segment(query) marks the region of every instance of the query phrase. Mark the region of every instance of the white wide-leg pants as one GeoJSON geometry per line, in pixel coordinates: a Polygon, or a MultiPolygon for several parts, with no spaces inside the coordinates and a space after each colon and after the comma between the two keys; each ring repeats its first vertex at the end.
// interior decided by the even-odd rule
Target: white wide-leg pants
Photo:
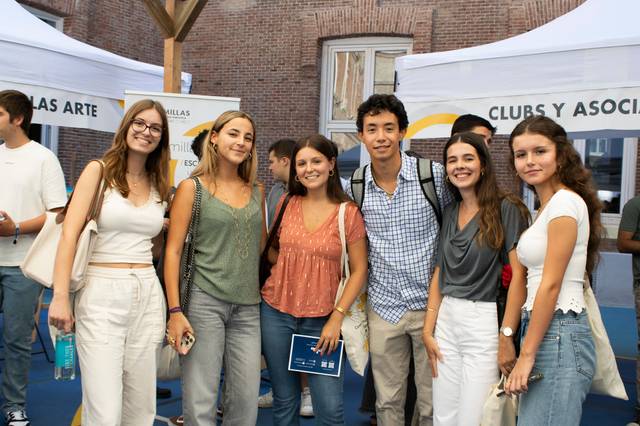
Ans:
{"type": "Polygon", "coordinates": [[[479,426],[483,407],[491,385],[498,381],[499,370],[497,356],[499,332],[498,328],[496,303],[466,300],[445,296],[439,310],[436,326],[435,337],[443,357],[442,361],[437,364],[438,377],[433,379],[434,426],[479,426]]]}
{"type": "Polygon", "coordinates": [[[145,426],[153,424],[156,410],[156,354],[162,342],[165,328],[165,304],[162,289],[153,267],[141,269],[120,269],[89,266],[86,286],[76,295],[75,306],[77,351],[82,375],[82,426],[118,426],[122,425],[145,426]]]}

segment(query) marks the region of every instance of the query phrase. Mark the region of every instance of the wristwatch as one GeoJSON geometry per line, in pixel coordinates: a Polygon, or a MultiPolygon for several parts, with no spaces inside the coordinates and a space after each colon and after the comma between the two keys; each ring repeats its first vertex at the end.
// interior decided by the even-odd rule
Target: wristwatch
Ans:
{"type": "Polygon", "coordinates": [[[510,337],[513,336],[513,332],[512,328],[508,327],[509,326],[505,326],[500,328],[500,333],[506,337],[510,337]]]}

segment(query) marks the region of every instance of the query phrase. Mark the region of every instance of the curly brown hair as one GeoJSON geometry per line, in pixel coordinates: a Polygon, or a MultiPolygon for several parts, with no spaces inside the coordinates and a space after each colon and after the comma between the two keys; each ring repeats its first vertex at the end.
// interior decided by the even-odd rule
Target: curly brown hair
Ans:
{"type": "Polygon", "coordinates": [[[556,150],[557,175],[561,183],[579,195],[585,202],[589,213],[590,233],[588,243],[586,269],[588,275],[592,273],[599,260],[598,248],[604,232],[604,228],[601,222],[601,213],[603,206],[597,195],[597,190],[592,178],[592,174],[583,164],[580,156],[571,143],[564,128],[546,116],[538,115],[529,117],[518,124],[511,133],[509,143],[510,148],[511,166],[515,169],[514,162],[513,141],[515,137],[525,134],[534,134],[542,136],[553,142],[556,150]]]}
{"type": "MultiPolygon", "coordinates": [[[[455,133],[445,144],[443,152],[443,164],[447,164],[447,152],[450,146],[456,143],[465,143],[472,146],[477,152],[481,165],[482,172],[480,178],[476,184],[475,191],[478,198],[479,212],[479,230],[477,238],[478,243],[485,243],[489,247],[495,250],[501,249],[504,243],[504,233],[502,225],[501,212],[502,201],[506,199],[517,207],[520,212],[523,222],[528,224],[530,217],[529,211],[519,198],[512,194],[506,193],[498,187],[492,160],[482,136],[471,132],[455,133]]],[[[446,184],[457,200],[461,200],[460,191],[446,178],[446,184]]]]}
{"type": "Polygon", "coordinates": [[[162,135],[159,143],[155,150],[148,155],[145,165],[145,170],[149,175],[150,181],[160,195],[162,201],[167,201],[169,192],[169,163],[170,157],[168,121],[165,110],[159,102],[149,99],[144,99],[133,104],[126,112],[115,134],[112,145],[104,155],[102,159],[105,164],[105,179],[109,186],[118,190],[124,198],[128,197],[130,190],[126,177],[128,150],[126,138],[133,119],[144,110],[155,109],[159,114],[162,120],[162,135]]]}

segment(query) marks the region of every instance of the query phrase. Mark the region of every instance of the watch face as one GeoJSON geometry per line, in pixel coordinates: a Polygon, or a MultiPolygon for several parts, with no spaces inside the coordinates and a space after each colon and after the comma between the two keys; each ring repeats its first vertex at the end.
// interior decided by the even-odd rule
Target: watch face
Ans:
{"type": "Polygon", "coordinates": [[[507,337],[509,337],[513,335],[513,330],[509,327],[503,327],[501,330],[502,334],[506,336],[507,337]]]}

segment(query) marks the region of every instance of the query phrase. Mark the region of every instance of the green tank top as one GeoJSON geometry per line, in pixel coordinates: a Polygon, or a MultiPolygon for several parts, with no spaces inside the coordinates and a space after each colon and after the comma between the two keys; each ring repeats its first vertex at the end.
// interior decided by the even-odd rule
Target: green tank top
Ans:
{"type": "Polygon", "coordinates": [[[245,305],[258,304],[260,300],[258,273],[262,224],[261,193],[258,187],[254,186],[249,202],[244,208],[234,208],[213,197],[207,190],[203,188],[200,218],[195,240],[194,283],[202,290],[212,296],[229,303],[245,305]]]}

